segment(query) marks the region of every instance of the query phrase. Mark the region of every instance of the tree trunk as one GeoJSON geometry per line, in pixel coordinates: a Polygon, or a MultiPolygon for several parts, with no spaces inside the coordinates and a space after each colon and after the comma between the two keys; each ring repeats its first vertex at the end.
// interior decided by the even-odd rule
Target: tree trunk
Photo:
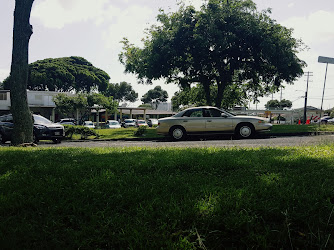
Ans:
{"type": "Polygon", "coordinates": [[[204,89],[206,101],[206,103],[209,107],[210,106],[212,105],[211,93],[210,88],[210,83],[211,83],[210,79],[209,79],[205,77],[200,77],[200,81],[204,89]]]}
{"type": "Polygon", "coordinates": [[[32,5],[34,0],[16,0],[15,3],[13,36],[13,45],[12,56],[10,89],[11,107],[11,111],[13,115],[14,128],[12,138],[12,144],[17,145],[26,142],[33,142],[33,119],[27,101],[27,95],[28,65],[28,49],[30,37],[32,34],[32,27],[29,22],[32,5]]]}

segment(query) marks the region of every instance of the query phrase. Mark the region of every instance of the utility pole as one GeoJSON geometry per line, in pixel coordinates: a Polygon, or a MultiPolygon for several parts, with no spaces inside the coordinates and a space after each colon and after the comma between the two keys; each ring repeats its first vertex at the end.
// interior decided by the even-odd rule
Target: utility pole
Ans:
{"type": "Polygon", "coordinates": [[[307,116],[307,101],[308,89],[309,77],[312,77],[313,76],[313,72],[307,72],[305,73],[307,77],[307,85],[305,95],[304,113],[304,124],[306,124],[307,116]]]}

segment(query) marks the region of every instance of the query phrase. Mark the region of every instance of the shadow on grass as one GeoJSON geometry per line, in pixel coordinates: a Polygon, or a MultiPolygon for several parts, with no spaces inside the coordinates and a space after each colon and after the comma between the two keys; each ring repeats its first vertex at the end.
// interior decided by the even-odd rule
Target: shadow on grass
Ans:
{"type": "Polygon", "coordinates": [[[118,248],[154,249],[159,248],[188,249],[204,247],[208,249],[237,248],[334,248],[334,243],[331,234],[333,228],[332,205],[334,173],[333,169],[334,145],[324,145],[317,147],[253,149],[160,149],[135,148],[119,149],[63,149],[16,149],[8,148],[0,150],[0,243],[3,248],[97,248],[101,249],[118,248]]]}

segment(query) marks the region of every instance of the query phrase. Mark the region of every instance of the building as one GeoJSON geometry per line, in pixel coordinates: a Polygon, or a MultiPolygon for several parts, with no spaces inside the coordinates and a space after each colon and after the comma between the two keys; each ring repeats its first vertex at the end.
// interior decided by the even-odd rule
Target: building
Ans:
{"type": "MultiPolygon", "coordinates": [[[[47,91],[33,91],[27,90],[28,104],[31,111],[36,114],[39,114],[53,121],[58,121],[61,117],[55,110],[56,106],[53,101],[53,97],[60,93],[59,92],[47,91]]],[[[119,107],[117,114],[106,114],[108,115],[107,119],[119,119],[123,120],[125,118],[160,118],[173,115],[175,113],[171,111],[165,110],[149,110],[145,108],[119,107]]],[[[0,90],[0,115],[10,113],[10,108],[11,104],[10,99],[10,90],[0,90]]],[[[91,112],[91,120],[96,121],[106,121],[105,113],[106,115],[105,109],[97,109],[94,107],[92,107],[91,112]]],[[[82,117],[76,117],[77,121],[82,117]]],[[[74,95],[70,93],[66,93],[69,95],[74,95]]],[[[169,105],[165,106],[165,109],[169,105]]]]}

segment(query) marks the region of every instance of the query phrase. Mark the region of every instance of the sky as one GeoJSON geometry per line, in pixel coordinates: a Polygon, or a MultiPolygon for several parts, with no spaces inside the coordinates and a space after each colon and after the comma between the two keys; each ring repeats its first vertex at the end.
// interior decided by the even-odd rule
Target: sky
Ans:
{"type": "MultiPolygon", "coordinates": [[[[156,81],[151,85],[138,84],[134,74],[124,74],[124,66],[118,61],[118,55],[122,49],[121,42],[124,36],[132,43],[138,46],[142,46],[142,39],[145,35],[145,29],[156,23],[156,18],[160,8],[166,11],[174,11],[178,9],[179,0],[34,0],[30,21],[34,31],[29,44],[29,63],[48,58],[53,58],[73,56],[81,56],[109,74],[111,83],[129,82],[139,95],[139,101],[128,106],[135,106],[141,104],[140,99],[147,91],[159,85],[168,92],[170,98],[179,90],[178,86],[171,84],[165,84],[162,80],[156,81]]],[[[306,62],[308,66],[304,68],[304,72],[311,72],[308,83],[308,100],[307,105],[320,108],[324,89],[326,64],[318,63],[318,56],[334,57],[334,4],[334,0],[253,0],[257,5],[258,10],[271,8],[272,12],[271,17],[284,26],[294,29],[293,37],[302,39],[309,49],[298,53],[298,57],[306,62]]],[[[0,81],[2,81],[9,75],[11,62],[12,44],[13,14],[16,0],[0,0],[0,81]]],[[[307,85],[307,73],[291,85],[287,85],[279,92],[261,99],[257,105],[250,103],[249,108],[254,109],[263,109],[268,100],[275,99],[287,99],[292,101],[294,110],[304,106],[304,98],[307,85]]],[[[334,65],[329,64],[328,68],[323,105],[323,109],[334,108],[334,65]]],[[[185,0],[186,4],[191,4],[198,8],[202,5],[202,0],[185,0]]]]}

